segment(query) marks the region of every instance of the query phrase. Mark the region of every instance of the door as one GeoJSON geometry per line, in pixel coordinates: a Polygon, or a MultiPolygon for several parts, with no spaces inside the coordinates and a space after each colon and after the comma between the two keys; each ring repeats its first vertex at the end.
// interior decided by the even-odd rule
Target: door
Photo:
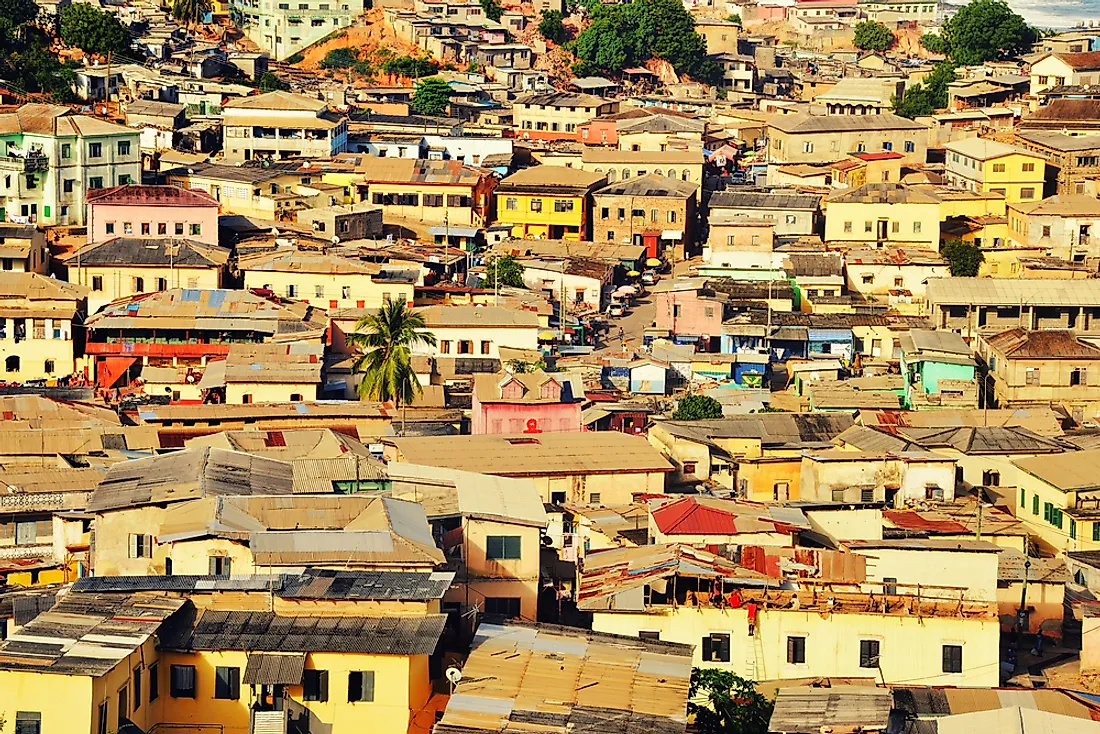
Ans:
{"type": "Polygon", "coordinates": [[[888,239],[888,230],[889,222],[886,220],[881,220],[877,222],[877,240],[883,241],[888,239]]]}

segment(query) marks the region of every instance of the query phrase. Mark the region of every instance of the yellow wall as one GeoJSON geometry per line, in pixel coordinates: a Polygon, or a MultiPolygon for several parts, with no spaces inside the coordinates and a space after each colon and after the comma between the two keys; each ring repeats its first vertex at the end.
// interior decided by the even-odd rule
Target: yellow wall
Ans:
{"type": "Polygon", "coordinates": [[[879,241],[878,224],[880,220],[888,220],[886,243],[890,244],[919,246],[938,250],[940,208],[938,203],[923,203],[889,204],[832,202],[827,204],[827,215],[825,219],[825,238],[826,242],[843,241],[874,243],[879,241]],[[866,231],[866,222],[871,222],[871,232],[866,231]],[[893,222],[898,222],[898,232],[893,231],[893,222]],[[845,223],[851,223],[850,231],[845,231],[845,223]]]}
{"type": "Polygon", "coordinates": [[[551,225],[577,228],[578,232],[565,232],[563,239],[582,240],[586,218],[587,197],[574,196],[540,196],[513,194],[496,194],[496,215],[499,222],[509,223],[513,225],[511,233],[515,238],[547,237],[551,225]],[[572,210],[560,212],[555,211],[555,201],[572,202],[572,210]],[[536,200],[541,202],[541,211],[532,211],[531,202],[536,200]],[[515,199],[515,208],[509,208],[509,203],[515,199]]]}
{"type": "Polygon", "coordinates": [[[800,496],[799,492],[801,472],[801,457],[790,457],[779,460],[772,459],[758,460],[743,460],[738,462],[737,476],[739,485],[742,478],[746,482],[749,493],[748,499],[761,502],[775,501],[776,484],[787,482],[787,500],[796,501],[800,496]]]}
{"type": "Polygon", "coordinates": [[[297,286],[297,294],[294,298],[324,309],[332,308],[331,302],[335,301],[338,309],[362,308],[379,309],[386,300],[403,301],[408,304],[414,300],[414,285],[388,282],[375,283],[371,275],[364,273],[334,274],[299,272],[285,272],[269,270],[245,270],[244,275],[244,285],[246,289],[270,287],[278,296],[287,296],[289,285],[297,286]],[[346,299],[343,291],[345,287],[349,289],[346,299]]]}
{"type": "Polygon", "coordinates": [[[1005,488],[1004,492],[1017,518],[1025,523],[1034,534],[1042,549],[1049,552],[1100,550],[1100,542],[1093,541],[1093,527],[1097,522],[1075,522],[1067,515],[1063,515],[1061,529],[1045,520],[1045,507],[1047,503],[1064,511],[1075,506],[1077,492],[1064,492],[1023,471],[1018,471],[1017,476],[1017,487],[1013,498],[1011,488],[1005,488]],[[1038,512],[1034,511],[1034,498],[1038,496],[1038,512]],[[1075,533],[1070,532],[1075,524],[1075,533]]]}
{"type": "Polygon", "coordinates": [[[141,293],[157,292],[157,278],[164,279],[168,289],[183,288],[215,289],[223,287],[222,267],[198,268],[139,267],[117,266],[104,267],[76,266],[75,260],[69,262],[69,280],[89,288],[88,300],[90,312],[94,313],[104,304],[141,293]],[[102,290],[93,289],[94,277],[102,277],[102,290]],[[143,290],[137,290],[135,281],[138,277],[142,279],[143,290]]]}
{"type": "Polygon", "coordinates": [[[251,403],[266,403],[273,402],[282,403],[295,401],[291,395],[300,395],[301,400],[316,400],[319,383],[311,382],[307,383],[231,383],[226,385],[226,403],[232,405],[245,404],[244,395],[251,395],[251,403]]]}
{"type": "MultiPolygon", "coordinates": [[[[75,371],[78,367],[74,352],[74,344],[70,338],[56,339],[51,338],[39,339],[33,337],[33,322],[42,320],[26,318],[26,333],[29,338],[16,342],[14,336],[14,317],[8,317],[7,338],[0,339],[0,379],[20,382],[33,379],[46,379],[69,375],[75,371]],[[6,360],[10,355],[19,357],[18,368],[8,372],[6,360]],[[53,372],[46,372],[46,360],[53,360],[53,372]]],[[[71,334],[71,319],[63,319],[63,334],[71,334]]],[[[47,337],[52,337],[53,330],[47,327],[46,332],[47,337]]]]}
{"type": "MultiPolygon", "coordinates": [[[[480,519],[470,519],[464,523],[466,563],[470,572],[471,604],[480,602],[484,597],[519,597],[521,607],[521,616],[526,620],[537,621],[537,603],[540,567],[540,528],[480,519]],[[487,537],[491,536],[519,536],[521,545],[520,559],[486,560],[487,537]]],[[[457,587],[447,597],[447,601],[465,600],[465,590],[457,587]]],[[[461,571],[456,578],[456,584],[464,578],[461,571]]]]}

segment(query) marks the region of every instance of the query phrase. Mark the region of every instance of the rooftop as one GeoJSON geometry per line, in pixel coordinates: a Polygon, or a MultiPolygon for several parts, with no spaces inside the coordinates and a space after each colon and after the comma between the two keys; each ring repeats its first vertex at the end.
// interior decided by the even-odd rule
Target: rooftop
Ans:
{"type": "Polygon", "coordinates": [[[697,187],[693,184],[656,174],[647,174],[643,176],[638,176],[612,183],[594,192],[594,196],[635,196],[689,198],[697,193],[697,187]]]}
{"type": "Polygon", "coordinates": [[[1020,154],[1032,157],[1038,157],[1035,153],[994,140],[983,138],[965,138],[965,139],[948,142],[944,147],[950,153],[957,153],[963,156],[981,161],[990,160],[1014,154],[1020,154]]]}
{"type": "Polygon", "coordinates": [[[1100,217],[1100,201],[1097,197],[1080,194],[1059,194],[1034,202],[1012,203],[1009,207],[1032,216],[1055,216],[1062,217],[1077,216],[1100,217]]]}
{"type": "Polygon", "coordinates": [[[774,519],[765,505],[707,497],[689,496],[666,503],[651,510],[652,522],[662,534],[672,536],[685,535],[716,536],[761,533],[789,534],[794,527],[801,526],[808,530],[810,526],[802,520],[784,515],[782,520],[774,519]]]}
{"type": "Polygon", "coordinates": [[[1019,327],[983,338],[987,345],[1010,359],[1071,359],[1100,360],[1100,348],[1078,338],[1077,334],[1069,330],[1026,330],[1019,327]]]}
{"type": "Polygon", "coordinates": [[[540,325],[538,315],[531,311],[500,306],[458,305],[437,305],[421,307],[416,310],[424,319],[426,326],[430,328],[490,327],[495,328],[536,328],[540,325]]]}
{"type": "Polygon", "coordinates": [[[500,520],[516,524],[545,527],[547,519],[541,497],[534,483],[527,479],[515,479],[437,467],[392,462],[386,466],[393,496],[423,504],[428,519],[448,517],[469,517],[500,520]]]}
{"type": "Polygon", "coordinates": [[[1021,470],[1064,492],[1092,490],[1100,487],[1100,449],[1087,450],[1015,459],[1013,463],[1021,470]]]}
{"type": "Polygon", "coordinates": [[[30,134],[63,137],[80,137],[124,134],[134,136],[138,134],[136,130],[95,117],[76,114],[70,107],[48,104],[31,103],[22,105],[14,112],[0,113],[0,135],[19,134],[30,134]]]}
{"type": "Polygon", "coordinates": [[[89,191],[85,201],[90,204],[180,206],[192,206],[219,207],[218,200],[204,191],[169,185],[150,185],[130,184],[89,191]]]}
{"type": "Polygon", "coordinates": [[[782,732],[786,734],[820,734],[824,732],[862,732],[885,731],[890,720],[893,700],[891,690],[872,686],[842,685],[825,688],[803,686],[779,687],[768,728],[769,732],[782,732]]]}
{"type": "Polygon", "coordinates": [[[1087,135],[1078,136],[1059,131],[1023,130],[1017,133],[1017,137],[1028,142],[1062,152],[1070,152],[1100,149],[1100,137],[1087,135]]]}
{"type": "Polygon", "coordinates": [[[1048,56],[1052,56],[1062,61],[1076,71],[1083,71],[1100,70],[1100,52],[1092,51],[1087,52],[1069,53],[1050,53],[1032,62],[1032,66],[1048,56]]]}
{"type": "Polygon", "coordinates": [[[519,97],[515,100],[515,104],[544,106],[549,107],[575,107],[592,108],[611,103],[610,101],[601,97],[593,95],[562,92],[550,92],[531,94],[519,97]]]}
{"type": "Polygon", "coordinates": [[[514,373],[506,372],[502,374],[486,373],[474,375],[474,393],[479,403],[535,404],[580,402],[584,400],[584,385],[579,376],[565,372],[547,373],[540,369],[530,373],[514,373]],[[512,383],[518,383],[519,395],[506,397],[505,390],[512,383]]]}
{"type": "Polygon", "coordinates": [[[147,238],[117,237],[100,243],[90,244],[69,255],[67,261],[71,267],[136,266],[155,266],[189,268],[218,268],[226,264],[231,254],[229,250],[202,242],[180,238],[147,238]]]}
{"type": "Polygon", "coordinates": [[[227,109],[238,110],[270,110],[288,112],[300,111],[317,112],[324,110],[327,106],[325,102],[302,95],[280,90],[257,95],[230,99],[223,107],[227,109]]]}
{"type": "Polygon", "coordinates": [[[827,200],[829,204],[844,203],[871,204],[940,204],[939,199],[917,188],[897,183],[869,183],[853,189],[844,190],[829,196],[827,200]]]}
{"type": "Polygon", "coordinates": [[[767,122],[770,127],[789,134],[824,133],[887,130],[926,130],[926,125],[892,114],[870,115],[832,115],[824,116],[801,113],[792,115],[775,115],[767,122]]]}
{"type": "Polygon", "coordinates": [[[815,210],[820,206],[821,196],[813,194],[805,194],[785,192],[732,191],[727,190],[716,192],[712,195],[709,204],[711,210],[726,208],[782,209],[815,210]]]}
{"type": "Polygon", "coordinates": [[[946,277],[942,278],[929,278],[927,285],[927,300],[933,305],[964,304],[973,305],[1012,306],[1024,303],[1033,306],[1100,306],[1100,280],[1024,279],[1009,279],[962,277],[946,277]]]}
{"type": "Polygon", "coordinates": [[[284,248],[268,252],[259,252],[238,257],[238,266],[241,271],[264,271],[306,273],[328,275],[377,275],[382,271],[378,264],[364,262],[326,253],[304,251],[293,248],[284,248]]]}
{"type": "Polygon", "coordinates": [[[588,190],[606,180],[606,174],[590,172],[579,169],[553,165],[539,165],[518,171],[503,179],[495,190],[497,194],[527,189],[544,187],[550,189],[588,190]]]}

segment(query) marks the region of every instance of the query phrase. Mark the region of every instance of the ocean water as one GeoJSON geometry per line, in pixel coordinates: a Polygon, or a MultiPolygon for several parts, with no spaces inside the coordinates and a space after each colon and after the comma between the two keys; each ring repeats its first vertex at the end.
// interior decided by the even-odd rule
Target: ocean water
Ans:
{"type": "MultiPolygon", "coordinates": [[[[1040,28],[1063,30],[1092,26],[1100,37],[1100,0],[1007,0],[1010,7],[1030,24],[1040,28]]],[[[957,1],[947,3],[951,5],[960,5],[966,3],[957,1]]]]}

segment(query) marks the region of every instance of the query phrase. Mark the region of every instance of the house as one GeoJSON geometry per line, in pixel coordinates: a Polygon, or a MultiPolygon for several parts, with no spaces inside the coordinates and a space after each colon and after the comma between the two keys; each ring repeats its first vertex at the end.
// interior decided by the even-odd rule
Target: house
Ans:
{"type": "MultiPolygon", "coordinates": [[[[997,598],[1002,619],[1011,618],[1018,619],[1021,599],[1024,595],[1024,581],[1026,576],[1027,587],[1026,597],[1027,601],[1025,634],[1036,634],[1040,629],[1058,638],[1063,638],[1062,627],[1065,610],[1066,584],[1072,581],[1065,558],[1031,558],[1021,553],[1005,551],[998,555],[998,573],[997,598]]],[[[1004,626],[1006,632],[1014,628],[1013,624],[1004,626]]]]}
{"type": "Polygon", "coordinates": [[[935,329],[955,330],[965,339],[973,339],[981,333],[991,334],[1016,328],[1031,329],[1071,329],[1083,332],[1100,331],[1100,323],[1093,318],[1100,313],[1100,284],[1090,280],[1054,279],[1030,279],[1024,280],[950,277],[935,277],[928,280],[924,312],[935,329]]]}
{"type": "Polygon", "coordinates": [[[1045,131],[1062,132],[1069,135],[1085,135],[1094,134],[1100,131],[1100,122],[1097,118],[1100,114],[1100,100],[1090,99],[1062,98],[1064,99],[1053,99],[1021,120],[1019,130],[1024,131],[1045,131]]]}
{"type": "MultiPolygon", "coordinates": [[[[858,293],[870,300],[884,302],[903,314],[921,315],[928,283],[937,278],[946,278],[949,274],[948,264],[932,249],[898,248],[889,250],[867,249],[851,250],[845,254],[845,266],[847,286],[850,293],[858,293]]],[[[917,220],[906,224],[920,224],[917,220]]],[[[882,220],[871,220],[879,222],[880,228],[882,220]]],[[[891,230],[896,222],[891,222],[891,230]]]]}
{"type": "Polygon", "coordinates": [[[681,278],[658,283],[650,292],[656,308],[653,329],[676,337],[677,344],[693,340],[703,347],[703,351],[715,351],[714,344],[720,337],[728,299],[712,288],[706,280],[701,278],[681,278]]]}
{"type": "Polygon", "coordinates": [[[0,272],[0,357],[4,366],[4,379],[13,382],[25,382],[29,380],[54,380],[78,373],[80,324],[87,309],[87,288],[57,280],[32,272],[0,272]]]}
{"type": "Polygon", "coordinates": [[[959,335],[949,331],[935,331],[924,329],[911,329],[899,338],[901,353],[901,370],[905,378],[905,404],[908,409],[947,407],[978,408],[978,392],[975,377],[976,362],[973,355],[973,350],[959,335]]]}
{"type": "Polygon", "coordinates": [[[501,180],[495,191],[496,217],[500,223],[510,225],[512,237],[520,239],[541,237],[553,239],[587,240],[591,229],[591,195],[608,180],[605,174],[558,166],[542,165],[519,171],[501,180]]]}
{"type": "Polygon", "coordinates": [[[920,123],[891,114],[871,115],[837,115],[817,116],[802,113],[776,116],[769,121],[769,136],[767,159],[769,164],[804,163],[826,163],[839,160],[851,153],[894,151],[904,154],[904,164],[923,164],[926,158],[928,133],[926,127],[920,123]]]}
{"type": "MultiPolygon", "coordinates": [[[[267,440],[266,432],[305,429],[346,430],[360,436],[378,436],[387,433],[394,417],[393,408],[384,404],[356,400],[263,404],[257,403],[237,405],[190,404],[148,405],[143,408],[142,429],[152,428],[160,443],[177,448],[184,446],[189,439],[229,430],[252,430],[260,432],[261,440],[267,440]]],[[[410,424],[415,420],[415,412],[409,415],[410,424]]],[[[272,443],[280,440],[277,436],[271,438],[272,443]]]]}
{"type": "Polygon", "coordinates": [[[577,256],[563,258],[534,256],[518,256],[523,268],[523,277],[525,285],[532,290],[544,293],[549,301],[558,305],[563,298],[572,310],[585,310],[602,311],[609,296],[618,264],[604,258],[577,256]]]}
{"type": "Polygon", "coordinates": [[[84,198],[92,190],[138,182],[141,177],[140,133],[130,128],[93,117],[75,114],[69,107],[36,103],[23,105],[16,110],[0,114],[0,128],[5,131],[6,149],[0,172],[4,179],[6,194],[2,209],[6,220],[24,224],[31,223],[58,226],[83,226],[85,222],[84,198]]]}
{"type": "Polygon", "coordinates": [[[616,242],[643,242],[647,249],[647,257],[659,257],[668,249],[674,250],[679,245],[687,246],[694,243],[697,205],[697,187],[689,183],[655,173],[651,173],[607,185],[593,192],[592,232],[594,238],[616,242]]]}
{"type": "Polygon", "coordinates": [[[244,255],[238,257],[237,268],[242,275],[245,289],[263,289],[290,299],[298,299],[321,308],[333,310],[354,308],[358,309],[377,310],[385,303],[395,301],[412,305],[414,298],[414,279],[406,276],[404,271],[386,269],[376,264],[330,254],[286,248],[244,255]]]}
{"type": "Polygon", "coordinates": [[[694,184],[697,190],[701,188],[703,180],[703,155],[701,147],[677,149],[670,146],[656,151],[640,151],[620,150],[596,146],[586,146],[581,153],[580,169],[600,174],[606,173],[607,182],[613,183],[635,177],[645,176],[651,173],[694,184]]]}
{"type": "Polygon", "coordinates": [[[46,275],[50,266],[50,255],[44,231],[33,225],[0,222],[0,271],[11,272],[36,273],[46,275]]]}
{"type": "Polygon", "coordinates": [[[1061,195],[1087,193],[1092,178],[1100,174],[1100,139],[1093,135],[1072,135],[1066,132],[1049,130],[1037,131],[1026,130],[1017,133],[1017,140],[1020,145],[1041,155],[1057,173],[1056,177],[1057,193],[1061,195]]]}
{"type": "Polygon", "coordinates": [[[744,263],[746,253],[770,253],[774,251],[776,239],[774,221],[730,213],[726,210],[715,210],[708,219],[708,239],[703,248],[703,262],[709,265],[720,267],[725,264],[744,263]]]}
{"type": "Polygon", "coordinates": [[[892,111],[892,98],[896,96],[900,97],[903,91],[904,83],[896,79],[879,77],[869,79],[852,77],[843,78],[829,90],[814,97],[814,103],[825,106],[828,115],[881,115],[892,111]]]}
{"type": "Polygon", "coordinates": [[[1000,628],[995,602],[958,599],[959,588],[938,590],[935,596],[896,586],[871,593],[820,589],[814,581],[795,580],[793,589],[776,590],[774,581],[706,552],[683,546],[645,546],[588,553],[577,596],[579,609],[592,613],[593,630],[694,645],[693,665],[729,671],[754,680],[824,677],[871,677],[872,672],[887,682],[915,682],[942,686],[947,679],[960,685],[991,686],[998,682],[1000,628]],[[750,622],[745,604],[755,604],[755,618],[750,622]],[[728,601],[736,589],[735,606],[728,601]]]}
{"type": "Polygon", "coordinates": [[[1086,85],[1100,82],[1100,52],[1090,51],[1083,51],[1075,53],[1065,53],[1053,52],[1044,54],[1030,63],[1030,94],[1035,96],[1050,88],[1068,85],[1086,85]]]}
{"type": "Polygon", "coordinates": [[[1080,263],[1100,255],[1100,201],[1094,196],[1079,194],[1059,194],[1040,201],[1010,204],[1008,209],[1009,231],[1010,238],[1021,245],[1041,248],[1046,255],[1072,263],[1080,263]],[[1094,230],[1098,238],[1093,237],[1094,230]]]}
{"type": "Polygon", "coordinates": [[[1045,176],[1045,161],[1043,157],[1031,151],[984,138],[968,138],[949,142],[945,145],[946,159],[946,181],[950,186],[974,191],[998,193],[1004,194],[1007,203],[1026,202],[1042,198],[1045,176]]]}
{"type": "Polygon", "coordinates": [[[1015,328],[995,334],[979,335],[976,350],[988,366],[988,373],[992,378],[992,396],[1000,406],[1013,407],[1034,404],[1060,405],[1077,421],[1093,420],[1100,409],[1100,348],[1094,342],[1071,330],[1048,328],[1040,330],[1015,328]]]}
{"type": "Polygon", "coordinates": [[[298,402],[317,399],[322,380],[322,366],[324,359],[324,345],[304,342],[256,344],[232,344],[224,360],[209,360],[198,384],[205,402],[234,405],[256,403],[298,402]]]}
{"type": "Polygon", "coordinates": [[[323,312],[302,302],[284,302],[248,291],[184,289],[175,288],[120,299],[109,304],[85,321],[87,336],[85,352],[94,364],[96,384],[109,388],[124,377],[122,384],[128,384],[136,365],[188,365],[204,369],[209,359],[228,354],[232,344],[247,343],[306,341],[321,343],[330,324],[323,312]]]}
{"type": "Polygon", "coordinates": [[[539,317],[535,312],[502,306],[446,305],[417,308],[417,312],[424,318],[426,329],[436,336],[437,344],[433,347],[418,345],[413,352],[428,354],[436,359],[454,357],[470,360],[494,361],[498,363],[497,369],[476,371],[499,372],[500,347],[533,350],[538,350],[539,317]]]}
{"type": "Polygon", "coordinates": [[[797,543],[799,530],[810,530],[809,523],[797,519],[797,512],[782,512],[772,517],[767,506],[751,502],[705,497],[690,496],[666,501],[656,499],[649,502],[649,538],[651,544],[683,544],[701,548],[723,545],[741,546],[794,547],[797,543]]]}
{"type": "Polygon", "coordinates": [[[937,250],[939,241],[940,201],[932,195],[920,189],[897,183],[869,183],[862,186],[836,192],[826,198],[825,239],[826,243],[866,243],[881,247],[888,244],[937,250]]]}
{"type": "Polygon", "coordinates": [[[819,234],[821,221],[821,197],[817,195],[781,192],[745,191],[726,190],[712,193],[708,207],[712,216],[742,216],[774,222],[776,236],[784,237],[799,237],[819,234]]]}
{"type": "Polygon", "coordinates": [[[751,94],[756,87],[757,71],[755,60],[752,55],[738,53],[734,51],[714,54],[710,57],[722,68],[721,86],[726,89],[751,94]]]}
{"type": "Polygon", "coordinates": [[[594,118],[618,112],[619,105],[618,101],[592,95],[560,92],[525,94],[512,103],[513,126],[519,138],[541,140],[576,140],[578,127],[594,118]]]}
{"type": "Polygon", "coordinates": [[[603,145],[620,149],[624,143],[619,137],[620,130],[624,131],[631,140],[625,150],[631,150],[634,144],[639,144],[639,150],[661,150],[670,143],[689,145],[692,141],[701,143],[706,124],[689,113],[676,111],[663,106],[629,107],[622,111],[593,118],[579,126],[579,141],[587,145],[603,145]]]}
{"type": "Polygon", "coordinates": [[[506,478],[436,467],[391,462],[386,468],[390,485],[388,495],[422,504],[435,536],[441,538],[444,555],[459,566],[456,581],[444,595],[443,610],[464,615],[472,610],[514,619],[535,620],[539,615],[541,537],[549,521],[539,494],[532,480],[506,478]]]}
{"type": "Polygon", "coordinates": [[[927,538],[901,538],[852,539],[842,542],[843,549],[867,559],[865,567],[865,591],[873,591],[874,587],[883,584],[893,584],[915,590],[925,586],[945,586],[963,589],[961,598],[978,601],[993,601],[998,598],[999,562],[1003,549],[994,543],[981,539],[927,538]]]}
{"type": "Polygon", "coordinates": [[[581,410],[585,399],[583,385],[578,378],[567,373],[547,373],[541,370],[526,373],[480,374],[474,376],[471,415],[471,431],[472,435],[568,432],[582,431],[581,410]]]}
{"type": "Polygon", "coordinates": [[[622,725],[631,729],[657,729],[668,734],[683,734],[687,727],[687,699],[692,666],[690,646],[558,626],[509,623],[501,625],[482,622],[473,639],[471,652],[463,667],[463,679],[457,684],[440,721],[435,726],[436,734],[492,734],[512,730],[531,731],[537,726],[548,727],[548,731],[560,732],[588,726],[605,731],[622,725]],[[570,675],[538,676],[545,660],[543,650],[554,650],[559,671],[570,670],[570,675]],[[555,724],[526,724],[545,715],[548,708],[555,708],[555,724]],[[500,681],[499,688],[490,688],[477,682],[488,678],[500,681]],[[496,707],[501,700],[516,702],[506,710],[496,707]]]}
{"type": "Polygon", "coordinates": [[[88,306],[92,314],[106,305],[120,299],[172,289],[216,289],[225,286],[231,251],[206,242],[180,237],[137,237],[132,235],[116,236],[80,248],[66,260],[69,280],[89,289],[88,306]]]}
{"type": "Polygon", "coordinates": [[[496,476],[533,479],[544,502],[582,504],[611,507],[628,504],[637,496],[664,492],[665,476],[672,469],[667,461],[642,438],[608,430],[600,433],[560,432],[540,434],[383,438],[385,459],[467,471],[475,471],[496,476]]]}
{"type": "MultiPolygon", "coordinates": [[[[303,180],[313,180],[312,176],[299,172],[297,164],[276,164],[265,167],[257,164],[246,166],[227,165],[219,163],[193,163],[184,168],[168,170],[164,175],[167,183],[174,186],[208,193],[221,204],[222,214],[232,214],[272,221],[277,221],[299,209],[309,208],[315,205],[329,205],[328,198],[318,204],[320,191],[301,184],[303,180]]],[[[318,175],[316,183],[321,183],[318,175]]]]}
{"type": "Polygon", "coordinates": [[[697,17],[695,25],[696,32],[705,38],[707,54],[715,54],[738,53],[738,38],[740,31],[740,25],[726,20],[721,20],[716,18],[697,17]]]}
{"type": "Polygon", "coordinates": [[[459,236],[467,229],[479,230],[488,225],[492,194],[498,180],[488,170],[463,164],[457,161],[370,158],[366,156],[349,156],[343,160],[356,161],[356,172],[362,174],[362,183],[366,188],[365,195],[372,204],[381,207],[385,224],[402,225],[415,228],[424,225],[445,225],[454,230],[453,236],[459,236]]]}
{"type": "Polygon", "coordinates": [[[290,158],[326,158],[345,151],[347,147],[348,119],[330,109],[326,102],[285,91],[274,91],[254,96],[232,99],[223,106],[224,159],[228,163],[256,160],[282,160],[290,158]]]}
{"type": "Polygon", "coordinates": [[[1096,479],[1100,474],[1100,449],[1078,451],[1016,459],[1013,463],[1020,470],[1017,474],[1017,497],[1011,504],[1017,518],[1024,522],[1032,532],[1033,541],[1040,550],[1052,555],[1075,551],[1100,551],[1100,517],[1097,512],[1100,495],[1100,483],[1096,479]]]}
{"type": "Polygon", "coordinates": [[[309,209],[297,212],[298,222],[311,228],[315,234],[340,240],[379,239],[383,234],[383,213],[381,208],[367,202],[359,202],[352,204],[337,204],[329,207],[309,209]]]}
{"type": "Polygon", "coordinates": [[[800,497],[803,501],[880,503],[900,507],[909,502],[952,500],[955,492],[955,459],[926,451],[862,452],[827,450],[806,453],[803,458],[800,481],[800,497]]]}
{"type": "Polygon", "coordinates": [[[204,191],[183,189],[177,186],[152,186],[132,184],[98,190],[87,194],[87,243],[97,243],[121,236],[162,239],[187,237],[192,240],[214,246],[218,246],[218,222],[219,202],[204,191]]]}

